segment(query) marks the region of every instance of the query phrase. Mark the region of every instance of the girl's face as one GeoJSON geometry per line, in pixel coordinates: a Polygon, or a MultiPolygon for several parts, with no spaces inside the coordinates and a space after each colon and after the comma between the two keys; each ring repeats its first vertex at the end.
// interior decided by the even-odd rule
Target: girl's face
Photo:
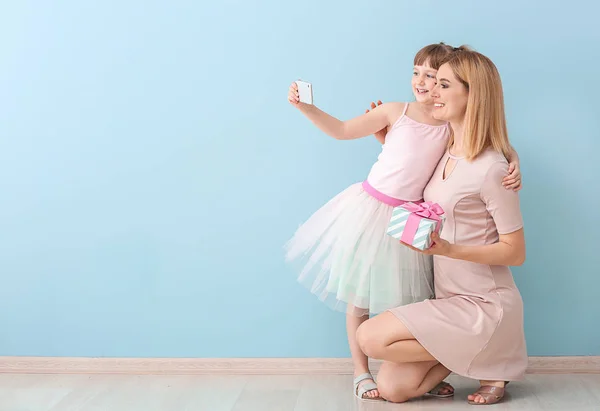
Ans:
{"type": "Polygon", "coordinates": [[[437,84],[432,91],[431,95],[434,105],[433,117],[439,120],[458,123],[463,122],[466,111],[469,94],[467,88],[454,74],[451,68],[448,64],[444,64],[439,69],[437,75],[437,84]]]}
{"type": "Polygon", "coordinates": [[[414,65],[412,81],[411,81],[413,92],[418,103],[431,104],[432,102],[431,92],[436,83],[436,75],[437,71],[429,66],[427,61],[424,65],[414,65]]]}

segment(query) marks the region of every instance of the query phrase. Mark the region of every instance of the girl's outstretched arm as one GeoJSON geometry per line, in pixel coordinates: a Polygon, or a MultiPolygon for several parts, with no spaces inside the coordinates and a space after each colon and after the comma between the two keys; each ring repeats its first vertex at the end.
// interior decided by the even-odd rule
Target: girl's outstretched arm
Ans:
{"type": "Polygon", "coordinates": [[[314,105],[306,104],[299,102],[298,90],[296,83],[292,83],[289,90],[288,99],[290,103],[296,107],[323,132],[332,137],[341,140],[350,140],[368,136],[377,132],[390,125],[390,119],[393,113],[397,113],[399,108],[395,105],[401,105],[405,103],[389,103],[383,104],[366,113],[347,121],[342,121],[324,112],[314,105]]]}

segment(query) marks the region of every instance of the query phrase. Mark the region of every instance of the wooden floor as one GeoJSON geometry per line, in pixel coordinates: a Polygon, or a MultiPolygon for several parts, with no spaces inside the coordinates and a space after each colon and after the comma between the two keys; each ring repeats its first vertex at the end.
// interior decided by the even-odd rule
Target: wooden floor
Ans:
{"type": "MultiPolygon", "coordinates": [[[[280,411],[425,410],[456,410],[473,409],[466,402],[466,395],[476,387],[476,382],[451,375],[449,381],[457,387],[455,399],[426,399],[413,401],[405,404],[374,404],[355,401],[351,392],[352,376],[162,376],[86,375],[21,375],[0,374],[0,411],[74,411],[78,410],[111,411],[152,411],[156,410],[203,411],[280,411]]],[[[505,403],[494,406],[493,410],[600,410],[600,375],[528,375],[524,382],[510,383],[505,403]]]]}

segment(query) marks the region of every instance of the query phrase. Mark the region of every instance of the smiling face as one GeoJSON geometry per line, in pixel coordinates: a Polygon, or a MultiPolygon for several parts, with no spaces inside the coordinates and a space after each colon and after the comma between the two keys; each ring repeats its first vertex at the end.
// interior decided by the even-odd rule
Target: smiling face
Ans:
{"type": "Polygon", "coordinates": [[[467,86],[458,78],[457,78],[449,64],[443,64],[439,69],[436,76],[437,84],[430,94],[434,104],[433,117],[439,120],[446,121],[453,123],[461,123],[464,119],[467,107],[469,92],[467,86]]]}
{"type": "Polygon", "coordinates": [[[452,53],[439,68],[436,78],[438,83],[431,93],[434,105],[433,117],[439,120],[450,122],[451,130],[449,144],[455,144],[454,130],[460,132],[460,143],[462,151],[467,159],[473,159],[490,147],[509,158],[511,150],[507,132],[502,84],[499,72],[493,62],[483,54],[474,51],[465,46],[461,46],[452,53]]]}
{"type": "Polygon", "coordinates": [[[430,67],[428,62],[425,62],[424,65],[415,65],[413,69],[413,74],[411,84],[417,102],[427,104],[432,104],[431,92],[435,86],[436,82],[436,76],[437,70],[430,67]]]}

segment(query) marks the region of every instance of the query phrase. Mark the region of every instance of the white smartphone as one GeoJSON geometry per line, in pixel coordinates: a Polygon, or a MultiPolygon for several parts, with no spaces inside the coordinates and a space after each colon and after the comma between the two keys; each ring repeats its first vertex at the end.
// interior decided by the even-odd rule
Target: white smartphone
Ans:
{"type": "Polygon", "coordinates": [[[309,82],[304,81],[300,80],[298,80],[294,82],[297,84],[298,88],[300,102],[312,105],[313,103],[313,99],[312,84],[309,82]]]}

